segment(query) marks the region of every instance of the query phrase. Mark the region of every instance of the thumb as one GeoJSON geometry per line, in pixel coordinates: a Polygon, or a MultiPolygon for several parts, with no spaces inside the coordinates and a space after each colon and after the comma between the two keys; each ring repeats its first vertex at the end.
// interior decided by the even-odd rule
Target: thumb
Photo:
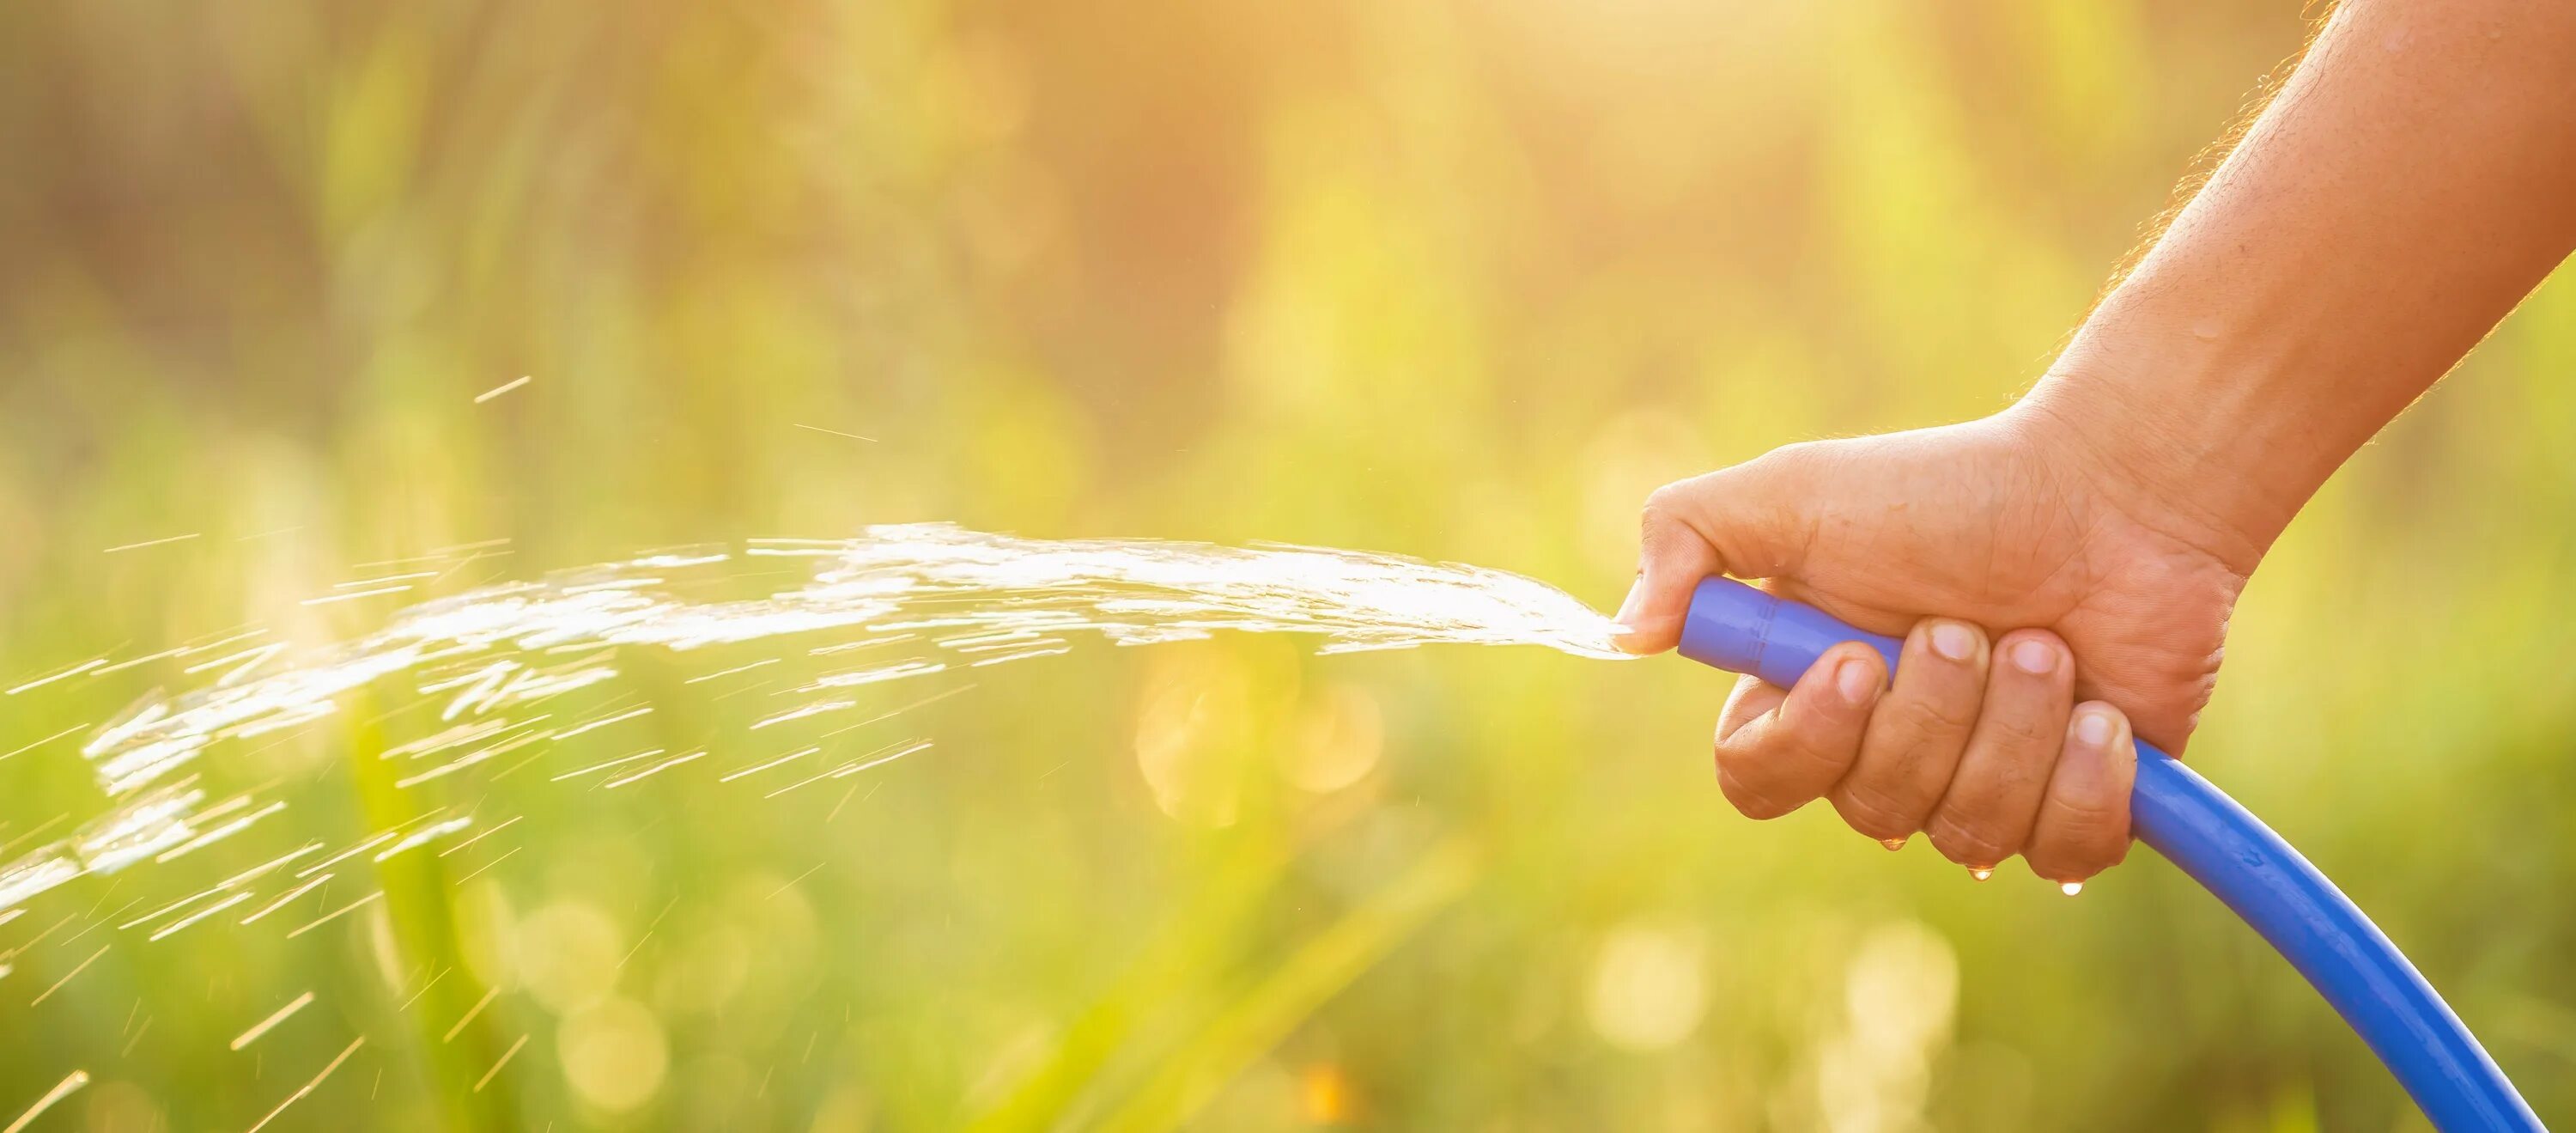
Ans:
{"type": "Polygon", "coordinates": [[[1622,651],[1648,655],[1677,646],[1686,610],[1697,582],[1724,569],[1715,549],[1687,524],[1658,502],[1670,488],[1658,491],[1641,514],[1639,572],[1615,619],[1626,631],[1615,642],[1622,651]]]}
{"type": "Polygon", "coordinates": [[[1615,640],[1622,650],[1642,654],[1664,651],[1678,644],[1683,620],[1696,585],[1711,574],[1732,573],[1752,579],[1792,574],[1803,553],[1806,529],[1789,488],[1798,481],[1788,470],[1797,462],[1795,447],[1776,451],[1752,462],[1666,485],[1649,496],[1640,518],[1640,565],[1637,578],[1615,619],[1627,631],[1615,640]]]}

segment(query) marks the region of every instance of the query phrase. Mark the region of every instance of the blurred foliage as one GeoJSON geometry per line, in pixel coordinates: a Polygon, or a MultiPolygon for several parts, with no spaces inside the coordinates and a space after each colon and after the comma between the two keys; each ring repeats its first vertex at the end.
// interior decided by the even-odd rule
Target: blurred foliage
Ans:
{"type": "MultiPolygon", "coordinates": [[[[14,682],[111,649],[134,655],[254,620],[313,644],[367,629],[386,603],[299,604],[374,563],[477,540],[513,541],[450,588],[686,544],[935,518],[1026,533],[1290,540],[1455,558],[1549,577],[1606,606],[1628,580],[1634,506],[1653,485],[1805,437],[1919,425],[1989,412],[2035,374],[2189,163],[2305,34],[2296,6],[2126,0],[1153,3],[778,0],[737,5],[113,1],[0,6],[0,666],[14,682]]],[[[1015,665],[923,716],[940,752],[878,773],[863,797],[723,795],[677,774],[616,798],[519,784],[512,833],[384,882],[394,899],[309,933],[195,930],[155,944],[96,921],[141,894],[85,879],[0,931],[15,967],[0,986],[0,1117],[84,1067],[94,1078],[41,1128],[245,1128],[364,1033],[367,1046],[270,1128],[433,1128],[477,1114],[533,1128],[932,1128],[2386,1129],[2418,1121],[2357,1040],[2255,938],[2150,854],[2067,900],[2016,867],[1980,886],[1918,846],[1892,857],[1818,809],[1758,827],[1726,810],[1702,754],[1722,681],[1679,664],[1606,665],[1521,650],[1314,658],[1279,640],[1232,640],[1015,665]],[[473,1039],[439,1039],[482,992],[421,986],[444,953],[498,991],[473,1039]],[[242,1052],[227,1041],[305,989],[318,1001],[242,1052]],[[495,1095],[458,1085],[524,1034],[495,1095]]],[[[2576,1110],[2576,881],[2576,694],[2560,641],[2576,610],[2576,288],[2558,281],[2328,489],[2253,584],[2195,761],[2329,869],[2451,997],[2545,1114],[2576,1110]]],[[[242,756],[230,775],[317,782],[267,852],[371,829],[342,728],[242,756]]],[[[3,751],[193,678],[152,664],[0,702],[3,751]]],[[[0,841],[103,804],[69,743],[0,761],[0,841]]],[[[669,729],[738,732],[751,708],[645,675],[669,729]]]]}

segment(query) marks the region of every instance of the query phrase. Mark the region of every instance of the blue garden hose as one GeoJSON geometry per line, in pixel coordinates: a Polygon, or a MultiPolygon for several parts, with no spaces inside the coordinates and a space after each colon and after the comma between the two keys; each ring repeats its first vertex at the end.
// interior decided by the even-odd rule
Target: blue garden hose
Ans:
{"type": "MultiPolygon", "coordinates": [[[[2399,950],[2326,877],[2258,819],[2180,761],[2141,741],[2131,809],[2133,833],[2209,890],[2276,948],[2357,1031],[2436,1126],[2447,1133],[2475,1130],[2542,1130],[2543,1125],[2467,1028],[2399,950]]],[[[1699,583],[1684,624],[1679,651],[1690,659],[1789,688],[1831,645],[1864,641],[1884,655],[1892,673],[1900,657],[1899,640],[1862,632],[1813,608],[1714,576],[1699,583]]]]}

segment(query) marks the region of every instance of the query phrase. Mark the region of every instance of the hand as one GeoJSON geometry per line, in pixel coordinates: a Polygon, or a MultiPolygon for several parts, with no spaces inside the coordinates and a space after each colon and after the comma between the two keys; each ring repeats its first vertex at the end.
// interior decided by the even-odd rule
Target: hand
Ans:
{"type": "Polygon", "coordinates": [[[1767,580],[1768,588],[1871,631],[1906,636],[1892,688],[1876,651],[1855,644],[1831,650],[1791,691],[1744,677],[1722,711],[1715,746],[1721,786],[1738,809],[1757,820],[1781,816],[1823,795],[1855,830],[1895,847],[1920,829],[1952,861],[1985,872],[2018,852],[2043,878],[2079,882],[2125,857],[2135,756],[2130,729],[2179,754],[2213,688],[2228,616],[2261,548],[2119,468],[2051,414],[2028,404],[1992,418],[1922,431],[1796,445],[1655,491],[1642,514],[1641,575],[1619,614],[1626,649],[1648,653],[1673,647],[1695,583],[1716,572],[1767,580]]]}

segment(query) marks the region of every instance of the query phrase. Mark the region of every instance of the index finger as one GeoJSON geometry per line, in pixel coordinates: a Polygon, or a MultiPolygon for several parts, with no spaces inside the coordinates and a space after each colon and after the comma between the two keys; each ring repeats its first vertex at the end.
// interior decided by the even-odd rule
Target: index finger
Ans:
{"type": "Polygon", "coordinates": [[[1885,688],[1885,661],[1866,644],[1846,644],[1828,651],[1785,695],[1773,686],[1747,678],[1732,700],[1713,749],[1720,783],[1730,801],[1750,818],[1765,819],[1786,815],[1821,795],[1844,775],[1858,750],[1871,710],[1885,688]],[[1771,707],[1757,713],[1750,710],[1765,703],[1771,707]]]}

